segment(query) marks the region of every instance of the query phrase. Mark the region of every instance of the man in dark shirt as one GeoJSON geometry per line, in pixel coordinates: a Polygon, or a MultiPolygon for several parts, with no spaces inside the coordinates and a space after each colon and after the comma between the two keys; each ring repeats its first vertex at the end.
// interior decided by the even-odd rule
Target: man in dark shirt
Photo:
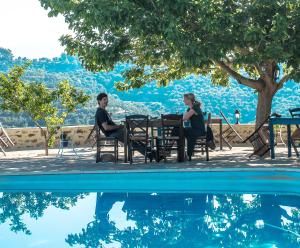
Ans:
{"type": "MultiPolygon", "coordinates": [[[[119,141],[124,143],[124,126],[115,124],[106,110],[106,108],[108,104],[108,97],[106,93],[100,93],[97,97],[97,101],[99,106],[96,112],[95,119],[96,123],[100,129],[106,137],[114,137],[118,139],[119,141]]],[[[144,154],[145,150],[144,146],[138,143],[133,143],[133,145],[134,149],[138,151],[142,154],[144,154]]],[[[154,153],[149,155],[150,161],[154,157],[154,153]]]]}
{"type": "Polygon", "coordinates": [[[124,132],[123,127],[122,125],[118,125],[114,123],[109,114],[106,110],[106,108],[108,104],[108,97],[106,93],[100,93],[97,97],[97,101],[99,106],[96,112],[96,117],[95,115],[97,125],[106,137],[115,137],[122,142],[124,141],[124,132]]]}

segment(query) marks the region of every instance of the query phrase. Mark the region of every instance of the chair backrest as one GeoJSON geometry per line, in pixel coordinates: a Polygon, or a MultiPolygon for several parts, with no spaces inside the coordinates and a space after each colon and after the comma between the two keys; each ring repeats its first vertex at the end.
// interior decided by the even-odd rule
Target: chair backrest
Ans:
{"type": "Polygon", "coordinates": [[[208,128],[209,127],[211,126],[212,119],[211,121],[211,113],[208,113],[208,116],[206,124],[206,131],[208,128]]]}
{"type": "Polygon", "coordinates": [[[5,135],[5,131],[3,126],[1,122],[0,123],[0,136],[5,135]]]}
{"type": "Polygon", "coordinates": [[[101,128],[96,124],[98,123],[96,123],[90,133],[90,137],[93,137],[94,143],[93,141],[92,148],[96,145],[97,148],[102,147],[104,143],[103,139],[105,136],[102,132],[101,128]]]}
{"type": "Polygon", "coordinates": [[[221,110],[220,113],[222,117],[227,124],[231,129],[235,130],[233,126],[232,126],[227,118],[221,110]]]}
{"type": "MultiPolygon", "coordinates": [[[[300,108],[292,108],[294,109],[289,109],[290,115],[294,118],[300,118],[300,108]]],[[[300,128],[300,126],[299,125],[295,125],[298,127],[296,128],[300,128]]]]}
{"type": "Polygon", "coordinates": [[[4,139],[8,142],[5,143],[8,143],[12,146],[14,146],[14,143],[13,142],[8,135],[3,126],[1,122],[0,123],[0,137],[4,142],[3,138],[4,139]]]}
{"type": "Polygon", "coordinates": [[[149,116],[147,115],[129,115],[131,116],[126,116],[126,125],[129,138],[130,137],[142,137],[146,139],[144,140],[147,140],[149,136],[148,132],[149,130],[149,116]]]}
{"type": "Polygon", "coordinates": [[[161,129],[163,138],[165,138],[171,136],[173,131],[174,127],[179,128],[183,128],[183,115],[173,114],[162,114],[161,117],[161,129]]]}

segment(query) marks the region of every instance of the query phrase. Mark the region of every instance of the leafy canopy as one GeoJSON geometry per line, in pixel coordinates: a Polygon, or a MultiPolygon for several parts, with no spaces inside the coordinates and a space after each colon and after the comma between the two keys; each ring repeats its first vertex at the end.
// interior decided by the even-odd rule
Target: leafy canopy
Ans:
{"type": "Polygon", "coordinates": [[[94,71],[111,69],[116,62],[121,61],[133,63],[132,69],[124,73],[126,79],[124,83],[118,83],[118,88],[124,90],[135,87],[140,87],[147,82],[155,79],[159,85],[166,85],[170,80],[180,78],[191,73],[210,74],[213,83],[225,85],[229,84],[229,75],[236,76],[233,72],[224,70],[224,63],[229,64],[233,70],[242,74],[246,72],[251,79],[258,79],[264,72],[266,64],[282,64],[284,81],[288,78],[298,81],[300,77],[299,65],[300,61],[300,0],[213,0],[148,0],[144,1],[134,0],[40,0],[43,7],[49,10],[49,16],[63,15],[69,26],[73,31],[73,35],[65,35],[61,37],[61,41],[70,55],[78,55],[87,69],[94,71]]]}

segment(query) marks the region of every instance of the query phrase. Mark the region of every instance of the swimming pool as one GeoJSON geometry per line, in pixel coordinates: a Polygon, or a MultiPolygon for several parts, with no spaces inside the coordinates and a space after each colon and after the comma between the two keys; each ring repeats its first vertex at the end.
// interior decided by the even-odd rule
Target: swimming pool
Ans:
{"type": "Polygon", "coordinates": [[[157,171],[141,171],[132,173],[120,172],[106,173],[16,176],[0,176],[0,227],[0,247],[143,247],[296,247],[300,247],[300,180],[298,171],[284,170],[249,170],[245,171],[235,170],[223,171],[188,171],[184,172],[168,171],[158,173],[157,171]]]}
{"type": "Polygon", "coordinates": [[[0,190],[13,192],[36,191],[64,191],[95,192],[99,191],[104,192],[155,192],[159,193],[172,192],[185,192],[234,193],[268,193],[293,194],[300,195],[300,170],[286,169],[214,169],[210,170],[200,169],[174,170],[175,169],[149,170],[133,170],[129,171],[123,170],[88,173],[80,172],[71,174],[65,173],[39,175],[41,174],[23,175],[0,175],[0,190]]]}

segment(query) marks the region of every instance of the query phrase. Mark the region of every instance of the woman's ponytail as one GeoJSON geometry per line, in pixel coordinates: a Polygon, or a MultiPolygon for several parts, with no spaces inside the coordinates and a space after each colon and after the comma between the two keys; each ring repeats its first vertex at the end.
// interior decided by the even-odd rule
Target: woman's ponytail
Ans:
{"type": "Polygon", "coordinates": [[[197,106],[197,107],[201,108],[201,102],[197,101],[194,94],[192,93],[186,93],[188,94],[184,94],[184,97],[188,99],[192,102],[192,104],[197,106]]]}

